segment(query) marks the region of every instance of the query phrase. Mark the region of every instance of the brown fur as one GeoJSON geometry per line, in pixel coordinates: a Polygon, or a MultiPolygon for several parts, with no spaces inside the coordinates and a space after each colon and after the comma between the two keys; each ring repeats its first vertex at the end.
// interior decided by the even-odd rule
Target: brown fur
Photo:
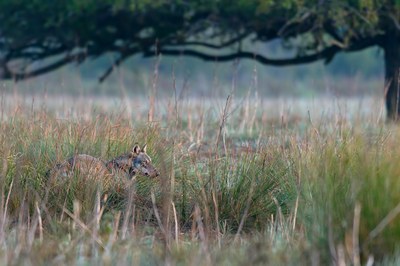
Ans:
{"type": "Polygon", "coordinates": [[[153,178],[158,176],[160,174],[151,162],[151,158],[146,154],[146,145],[141,149],[137,144],[132,150],[132,151],[124,155],[119,156],[107,162],[92,156],[84,154],[78,154],[54,166],[48,173],[49,177],[53,180],[62,180],[71,177],[75,174],[77,174],[82,177],[94,180],[101,180],[107,183],[111,182],[116,179],[124,181],[138,174],[153,178]]]}

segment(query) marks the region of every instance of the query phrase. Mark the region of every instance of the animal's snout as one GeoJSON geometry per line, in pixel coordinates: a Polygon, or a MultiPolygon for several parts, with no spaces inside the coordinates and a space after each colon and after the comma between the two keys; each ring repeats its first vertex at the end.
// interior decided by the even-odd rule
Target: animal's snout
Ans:
{"type": "Polygon", "coordinates": [[[154,171],[150,171],[143,174],[147,177],[155,178],[159,176],[160,176],[160,174],[158,170],[152,170],[154,171]]]}
{"type": "Polygon", "coordinates": [[[159,176],[160,176],[160,175],[159,171],[155,170],[155,171],[150,174],[151,173],[145,173],[145,176],[155,178],[159,176]]]}
{"type": "Polygon", "coordinates": [[[150,168],[145,169],[147,168],[142,168],[139,170],[141,173],[141,175],[149,178],[155,178],[159,176],[160,176],[160,172],[156,169],[153,167],[148,167],[150,168]]]}
{"type": "Polygon", "coordinates": [[[156,170],[155,169],[153,177],[157,177],[160,176],[160,172],[159,172],[156,170]]]}

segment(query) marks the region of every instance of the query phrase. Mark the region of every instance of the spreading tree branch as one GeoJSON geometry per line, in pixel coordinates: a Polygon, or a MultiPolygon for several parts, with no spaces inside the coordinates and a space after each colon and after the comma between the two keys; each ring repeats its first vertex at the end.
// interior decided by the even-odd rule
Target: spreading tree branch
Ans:
{"type": "Polygon", "coordinates": [[[78,62],[82,60],[86,57],[86,53],[80,53],[78,54],[68,54],[62,58],[54,62],[47,65],[28,72],[18,73],[12,71],[8,68],[7,63],[3,63],[1,67],[2,68],[2,72],[0,76],[0,78],[5,79],[12,79],[16,81],[17,81],[34,77],[48,73],[57,69],[74,61],[78,61],[78,62]]]}
{"type": "Polygon", "coordinates": [[[223,42],[220,44],[214,44],[205,42],[195,41],[178,42],[173,44],[169,44],[168,46],[201,46],[212,49],[219,49],[227,47],[232,45],[242,40],[251,34],[247,31],[227,41],[223,42]]]}
{"type": "MultiPolygon", "coordinates": [[[[202,52],[190,49],[181,49],[181,50],[161,48],[158,52],[158,54],[169,55],[175,56],[180,55],[195,57],[207,61],[215,61],[222,62],[231,61],[238,58],[255,60],[263,64],[267,65],[282,66],[300,64],[310,63],[320,59],[329,58],[342,49],[336,46],[332,46],[325,49],[320,52],[310,55],[291,58],[285,59],[274,59],[268,58],[260,54],[254,52],[240,51],[234,53],[223,55],[212,55],[202,52]]],[[[144,54],[145,57],[154,56],[152,55],[157,54],[154,50],[144,54]]]]}
{"type": "Polygon", "coordinates": [[[338,52],[343,51],[350,52],[362,50],[373,45],[378,45],[380,41],[380,36],[376,36],[370,38],[360,39],[352,45],[348,47],[343,47],[335,45],[332,45],[312,54],[282,59],[272,59],[255,52],[241,51],[223,55],[214,55],[192,49],[173,49],[160,47],[157,51],[151,50],[143,53],[144,57],[148,57],[160,54],[167,55],[177,56],[181,55],[195,57],[207,61],[215,61],[222,62],[231,61],[238,58],[255,60],[262,64],[277,66],[282,66],[304,64],[311,63],[320,60],[325,60],[325,63],[329,63],[338,52]]]}
{"type": "Polygon", "coordinates": [[[133,50],[131,53],[125,53],[120,55],[120,57],[116,60],[114,62],[99,78],[99,82],[101,83],[112,73],[115,68],[116,67],[117,67],[124,61],[129,57],[134,54],[133,50]]]}

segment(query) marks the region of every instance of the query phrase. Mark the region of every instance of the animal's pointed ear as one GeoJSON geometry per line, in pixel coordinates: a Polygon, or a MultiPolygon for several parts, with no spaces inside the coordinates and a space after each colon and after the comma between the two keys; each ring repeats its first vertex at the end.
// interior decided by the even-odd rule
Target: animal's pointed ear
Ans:
{"type": "Polygon", "coordinates": [[[139,146],[140,145],[135,145],[132,150],[132,154],[139,154],[141,150],[139,146]]]}
{"type": "Polygon", "coordinates": [[[147,144],[144,144],[144,146],[142,146],[142,151],[145,153],[147,153],[147,144]]]}

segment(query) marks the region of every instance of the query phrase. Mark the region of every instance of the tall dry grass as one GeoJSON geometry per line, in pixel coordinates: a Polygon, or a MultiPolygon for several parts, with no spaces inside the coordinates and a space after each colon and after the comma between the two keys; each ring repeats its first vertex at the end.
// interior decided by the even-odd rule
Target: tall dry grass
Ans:
{"type": "Polygon", "coordinates": [[[210,99],[196,100],[175,98],[157,101],[155,91],[147,107],[148,100],[124,98],[122,108],[119,103],[106,105],[81,98],[81,102],[56,104],[52,98],[25,98],[14,95],[13,101],[2,100],[0,131],[0,193],[0,260],[5,264],[167,264],[270,264],[274,265],[363,264],[374,261],[390,265],[398,261],[399,219],[399,153],[397,149],[400,132],[396,125],[383,124],[381,106],[361,101],[351,104],[338,100],[328,101],[321,113],[322,99],[308,102],[273,102],[250,96],[238,100],[232,95],[223,100],[210,99]],[[130,150],[135,143],[147,143],[150,156],[162,175],[153,181],[140,177],[123,189],[105,189],[100,184],[79,182],[74,178],[63,184],[49,184],[45,174],[56,163],[78,153],[86,153],[106,160],[130,150]],[[367,112],[365,106],[374,108],[372,112],[367,112]]]}

